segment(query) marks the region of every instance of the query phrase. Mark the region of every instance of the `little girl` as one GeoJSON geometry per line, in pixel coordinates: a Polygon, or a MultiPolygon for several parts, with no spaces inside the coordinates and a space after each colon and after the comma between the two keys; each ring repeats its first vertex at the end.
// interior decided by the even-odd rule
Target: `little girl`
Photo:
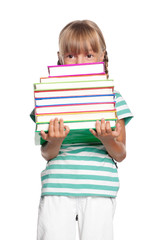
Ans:
{"type": "MultiPolygon", "coordinates": [[[[63,123],[63,119],[59,119],[55,118],[50,121],[48,134],[41,130],[41,136],[47,142],[41,146],[42,155],[47,161],[46,169],[42,172],[42,194],[39,207],[38,230],[38,240],[75,240],[76,232],[76,221],[78,218],[79,236],[80,240],[113,240],[113,217],[115,209],[115,201],[119,186],[119,182],[116,162],[121,162],[126,156],[126,141],[125,126],[132,117],[132,115],[126,103],[123,99],[119,92],[115,92],[116,107],[118,119],[116,126],[116,130],[112,131],[109,122],[102,119],[96,122],[96,130],[90,129],[91,133],[100,140],[100,144],[62,144],[64,139],[69,132],[69,127],[63,123]]],[[[105,42],[102,33],[96,24],[91,21],[86,20],[82,21],[74,21],[65,26],[61,32],[59,38],[58,64],[75,64],[97,62],[105,61],[105,71],[108,79],[108,59],[105,42]]]]}

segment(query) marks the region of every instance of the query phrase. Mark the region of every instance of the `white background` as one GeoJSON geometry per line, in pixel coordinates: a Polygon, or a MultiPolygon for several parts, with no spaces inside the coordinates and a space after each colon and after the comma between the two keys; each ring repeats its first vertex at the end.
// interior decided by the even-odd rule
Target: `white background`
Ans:
{"type": "Polygon", "coordinates": [[[29,115],[34,106],[33,93],[33,83],[38,82],[40,77],[47,76],[47,66],[57,62],[58,36],[61,29],[70,21],[80,19],[89,19],[95,21],[101,29],[105,37],[109,60],[109,76],[115,80],[116,88],[122,93],[135,117],[127,126],[127,158],[119,166],[119,172],[121,187],[117,199],[117,206],[114,221],[115,240],[159,239],[158,226],[159,212],[158,201],[159,203],[158,184],[159,180],[158,173],[159,164],[158,151],[158,90],[157,81],[158,83],[159,44],[158,25],[159,19],[157,1],[138,0],[128,1],[103,0],[93,1],[86,0],[74,1],[32,0],[22,1],[18,0],[10,1],[5,0],[0,7],[0,59],[0,89],[1,127],[0,132],[1,136],[0,187],[0,220],[1,236],[3,240],[13,239],[20,240],[36,240],[36,228],[41,186],[40,179],[40,173],[45,167],[46,162],[41,157],[39,147],[34,145],[34,123],[30,120],[29,115]]]}

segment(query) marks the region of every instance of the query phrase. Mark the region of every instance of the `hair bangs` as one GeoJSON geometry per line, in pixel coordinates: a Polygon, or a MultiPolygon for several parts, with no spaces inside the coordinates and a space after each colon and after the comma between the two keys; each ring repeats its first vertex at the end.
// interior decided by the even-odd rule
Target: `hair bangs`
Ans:
{"type": "Polygon", "coordinates": [[[97,34],[92,28],[84,26],[78,25],[68,31],[64,31],[61,37],[59,44],[61,54],[63,55],[67,53],[79,54],[82,52],[88,53],[93,50],[95,52],[100,52],[101,50],[101,48],[98,35],[97,34]]]}

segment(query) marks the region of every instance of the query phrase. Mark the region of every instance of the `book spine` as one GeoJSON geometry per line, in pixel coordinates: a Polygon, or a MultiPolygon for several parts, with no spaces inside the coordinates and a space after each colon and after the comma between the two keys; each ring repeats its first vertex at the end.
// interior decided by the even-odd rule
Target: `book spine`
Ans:
{"type": "Polygon", "coordinates": [[[102,87],[88,88],[79,88],[65,89],[57,89],[49,90],[45,90],[41,89],[43,90],[39,89],[40,90],[36,89],[35,88],[34,93],[39,92],[52,92],[67,91],[74,91],[78,90],[76,91],[91,90],[95,90],[106,89],[110,89],[114,90],[114,86],[109,86],[111,87],[102,87]]]}
{"type": "Polygon", "coordinates": [[[115,112],[116,109],[112,109],[114,110],[109,111],[111,110],[95,110],[97,111],[92,110],[88,111],[89,110],[85,111],[80,111],[74,112],[76,111],[67,112],[69,111],[63,112],[54,112],[53,114],[51,113],[44,113],[36,114],[36,116],[51,115],[58,114],[62,115],[61,114],[67,115],[65,114],[78,114],[91,113],[98,112],[96,113],[101,112],[115,112]]]}
{"type": "MultiPolygon", "coordinates": [[[[68,77],[69,76],[69,77],[82,76],[87,75],[85,74],[79,74],[75,75],[64,75],[56,76],[51,76],[51,75],[48,77],[68,77]]],[[[89,75],[93,75],[98,73],[92,73],[94,74],[87,74],[89,75]]],[[[102,73],[99,73],[100,74],[104,74],[104,72],[100,72],[102,73]]],[[[50,74],[50,73],[49,72],[49,74],[50,74]]]]}
{"type": "MultiPolygon", "coordinates": [[[[116,111],[116,109],[112,110],[101,110],[97,111],[99,110],[93,111],[95,110],[90,111],[86,111],[74,112],[67,112],[63,115],[68,115],[73,114],[73,115],[76,114],[80,114],[95,113],[101,113],[99,112],[104,113],[104,112],[106,113],[110,112],[108,113],[115,113],[116,111]]],[[[62,115],[64,114],[62,113],[58,113],[54,114],[56,113],[52,114],[51,113],[47,114],[38,114],[35,116],[48,115],[46,116],[54,115],[52,116],[57,115],[60,114],[58,115],[62,115]]]]}
{"type": "MultiPolygon", "coordinates": [[[[93,105],[106,104],[114,104],[115,106],[116,101],[112,102],[104,102],[90,103],[79,103],[78,105],[93,105]]],[[[78,104],[63,104],[55,105],[45,106],[45,108],[50,107],[56,107],[54,108],[58,107],[62,106],[60,107],[65,106],[69,106],[76,105],[78,104]]],[[[43,108],[43,106],[36,106],[36,108],[43,108]]]]}
{"type": "MultiPolygon", "coordinates": [[[[104,67],[104,62],[94,62],[92,63],[88,63],[74,64],[60,65],[54,65],[48,66],[48,69],[56,67],[65,67],[78,66],[86,65],[90,65],[103,64],[104,67]]],[[[89,75],[88,73],[87,75],[89,75]]]]}
{"type": "Polygon", "coordinates": [[[40,100],[51,99],[60,99],[75,98],[82,98],[87,97],[85,98],[90,97],[99,97],[110,96],[114,96],[115,98],[115,94],[104,94],[102,95],[89,95],[75,96],[69,96],[55,97],[41,98],[36,98],[36,100],[40,100]]]}
{"type": "MultiPolygon", "coordinates": [[[[88,120],[72,120],[74,121],[68,120],[64,120],[64,123],[70,123],[83,122],[81,123],[86,122],[93,122],[97,120],[98,119],[90,119],[88,120]]],[[[112,118],[114,119],[110,118],[109,119],[105,119],[105,121],[112,121],[116,122],[117,120],[117,118],[112,118]]],[[[49,122],[37,122],[36,124],[38,125],[45,124],[49,124],[49,122]]],[[[98,120],[101,121],[101,119],[98,120]]]]}
{"type": "MultiPolygon", "coordinates": [[[[49,76],[47,77],[40,77],[40,82],[42,78],[43,79],[47,79],[54,78],[52,79],[57,78],[59,79],[64,77],[62,76],[49,76]]],[[[85,76],[90,76],[94,75],[97,76],[106,75],[105,72],[101,72],[103,73],[89,74],[83,74],[82,77],[85,76]]],[[[70,76],[73,77],[78,77],[82,76],[78,74],[76,75],[66,75],[65,78],[69,78],[70,76]]]]}
{"type": "Polygon", "coordinates": [[[48,66],[48,72],[50,77],[65,77],[69,76],[70,77],[77,76],[81,76],[86,75],[86,73],[82,74],[72,75],[65,75],[51,76],[50,74],[50,70],[51,68],[64,67],[69,67],[67,68],[74,66],[78,66],[76,67],[86,65],[91,65],[95,64],[94,65],[98,64],[102,64],[103,66],[103,71],[100,73],[92,73],[94,74],[90,73],[87,73],[87,75],[92,75],[101,74],[105,74],[105,69],[104,62],[96,62],[92,63],[88,63],[76,64],[60,65],[56,65],[48,66]]]}
{"type": "MultiPolygon", "coordinates": [[[[69,120],[64,120],[64,123],[78,123],[83,122],[81,123],[86,122],[95,122],[96,120],[97,119],[94,120],[90,119],[92,120],[88,119],[90,120],[78,120],[70,121],[72,120],[67,121],[69,120]]],[[[109,121],[116,122],[117,120],[117,118],[107,118],[109,119],[105,119],[105,121],[109,121]]],[[[47,124],[51,123],[49,122],[37,122],[36,125],[47,124]]],[[[101,119],[98,120],[101,121],[101,119]]]]}

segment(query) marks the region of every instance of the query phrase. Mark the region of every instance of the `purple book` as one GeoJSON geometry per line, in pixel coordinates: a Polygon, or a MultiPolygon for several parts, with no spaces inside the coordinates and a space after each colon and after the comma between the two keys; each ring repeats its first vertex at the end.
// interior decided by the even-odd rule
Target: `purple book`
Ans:
{"type": "Polygon", "coordinates": [[[105,69],[104,62],[96,62],[92,63],[77,64],[61,65],[56,65],[48,66],[48,70],[50,78],[51,77],[56,77],[75,76],[90,75],[99,74],[103,74],[105,73],[105,69]]]}

